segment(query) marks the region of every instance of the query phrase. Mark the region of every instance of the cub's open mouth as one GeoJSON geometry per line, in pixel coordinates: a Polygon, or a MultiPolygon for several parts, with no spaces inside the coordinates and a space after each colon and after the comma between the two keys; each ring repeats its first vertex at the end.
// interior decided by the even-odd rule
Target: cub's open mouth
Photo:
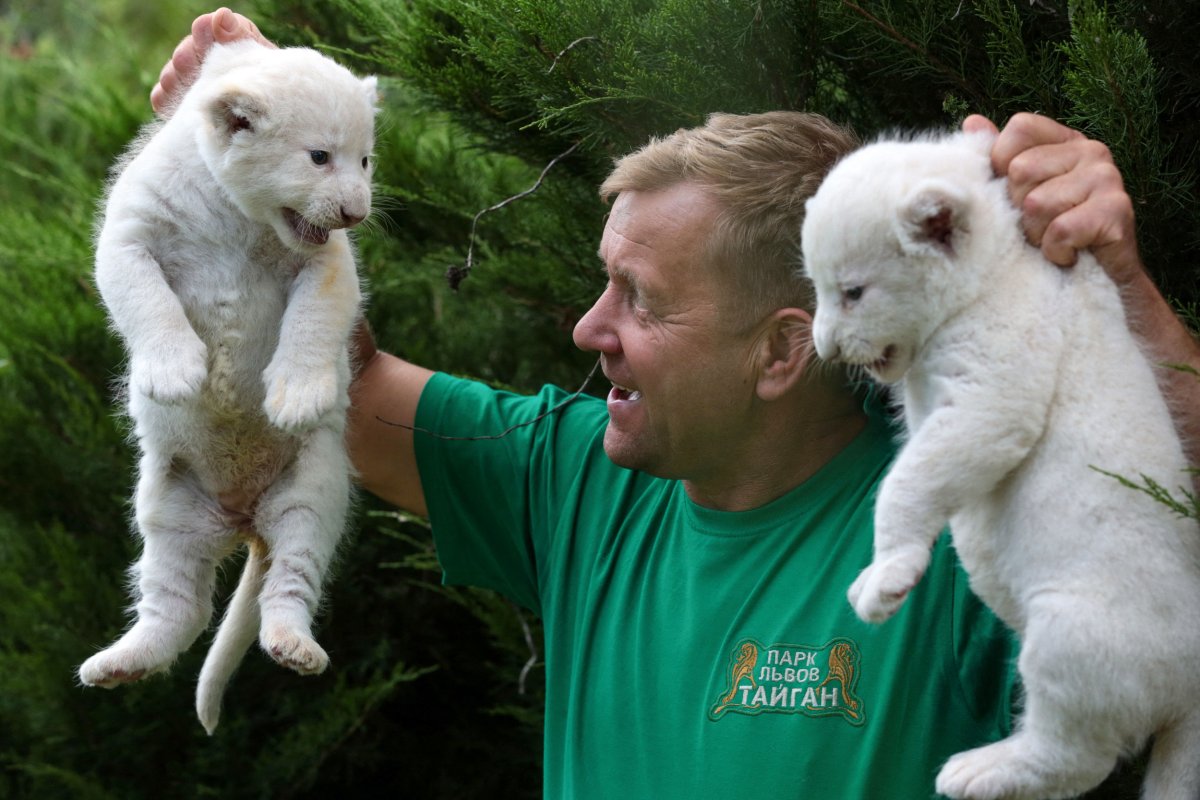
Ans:
{"type": "Polygon", "coordinates": [[[298,239],[306,243],[314,245],[323,245],[328,241],[329,229],[314,225],[293,209],[283,208],[283,214],[284,218],[298,239]]]}
{"type": "Polygon", "coordinates": [[[888,345],[879,359],[867,365],[867,369],[875,373],[883,372],[887,367],[895,355],[896,349],[896,345],[888,345]]]}

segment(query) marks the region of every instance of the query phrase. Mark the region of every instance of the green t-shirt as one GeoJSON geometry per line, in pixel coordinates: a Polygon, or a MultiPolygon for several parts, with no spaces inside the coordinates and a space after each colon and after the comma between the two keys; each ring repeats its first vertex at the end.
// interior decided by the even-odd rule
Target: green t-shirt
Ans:
{"type": "MultiPolygon", "coordinates": [[[[873,493],[894,454],[892,430],[879,416],[817,475],[767,506],[745,512],[719,512],[692,504],[680,483],[617,467],[604,454],[605,403],[581,397],[547,418],[494,440],[456,441],[417,435],[418,464],[446,582],[491,587],[542,616],[546,642],[545,797],[558,800],[753,798],[927,798],[940,763],[959,750],[997,739],[1008,731],[1011,645],[1001,625],[966,588],[966,578],[943,536],[926,576],[895,617],[879,627],[860,622],[846,600],[846,589],[871,558],[873,493]]],[[[438,374],[421,397],[417,426],[447,436],[493,435],[557,405],[566,395],[553,387],[527,398],[438,374]]]]}

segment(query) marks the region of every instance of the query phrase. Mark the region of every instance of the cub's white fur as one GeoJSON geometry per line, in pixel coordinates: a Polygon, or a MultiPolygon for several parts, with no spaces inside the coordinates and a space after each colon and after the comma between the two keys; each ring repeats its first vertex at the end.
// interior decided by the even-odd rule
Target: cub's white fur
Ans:
{"type": "Polygon", "coordinates": [[[246,568],[201,674],[197,697],[198,716],[210,734],[216,725],[224,686],[255,637],[276,661],[303,674],[321,673],[329,658],[310,634],[323,580],[344,526],[350,491],[350,466],[343,442],[350,376],[348,342],[361,299],[351,244],[344,229],[368,216],[376,93],[374,78],[362,80],[311,49],[276,50],[243,42],[215,48],[169,121],[150,126],[132,148],[111,188],[96,245],[96,283],[129,353],[128,406],[142,454],[134,506],[143,549],[136,566],[136,622],[115,644],[87,660],[78,671],[83,684],[111,687],[163,670],[208,627],[218,563],[244,541],[250,545],[246,568]]]}
{"type": "Polygon", "coordinates": [[[955,798],[1035,799],[1072,797],[1102,781],[1119,756],[1156,737],[1144,792],[1155,800],[1197,800],[1200,787],[1200,529],[1099,471],[1152,477],[1168,487],[1187,483],[1184,456],[1150,367],[1129,333],[1117,290],[1093,257],[1082,253],[1075,268],[1059,269],[1026,243],[1003,181],[992,177],[989,137],[959,134],[937,139],[880,142],[850,155],[832,171],[808,206],[802,233],[805,267],[816,288],[815,343],[820,356],[860,365],[884,383],[898,383],[909,437],[877,494],[874,561],[850,587],[849,598],[861,618],[879,623],[894,613],[927,567],[931,544],[949,520],[953,541],[977,594],[1018,634],[1025,704],[1014,734],[1000,742],[956,755],[940,770],[936,790],[955,798]]]}

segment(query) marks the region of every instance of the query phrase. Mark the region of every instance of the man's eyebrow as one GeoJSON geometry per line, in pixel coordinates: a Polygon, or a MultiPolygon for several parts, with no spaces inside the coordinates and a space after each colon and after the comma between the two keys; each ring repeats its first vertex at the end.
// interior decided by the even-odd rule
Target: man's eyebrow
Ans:
{"type": "Polygon", "coordinates": [[[619,264],[605,264],[605,271],[610,281],[615,280],[621,284],[637,291],[641,291],[641,283],[634,273],[619,264]]]}
{"type": "Polygon", "coordinates": [[[641,279],[633,272],[619,264],[610,264],[603,259],[600,250],[597,250],[597,255],[606,276],[610,282],[615,280],[635,293],[639,295],[646,293],[649,287],[645,286],[641,279]]]}
{"type": "Polygon", "coordinates": [[[614,276],[627,282],[632,282],[632,276],[629,272],[618,265],[610,265],[604,258],[601,250],[597,248],[596,255],[601,267],[605,273],[611,280],[614,276]]]}

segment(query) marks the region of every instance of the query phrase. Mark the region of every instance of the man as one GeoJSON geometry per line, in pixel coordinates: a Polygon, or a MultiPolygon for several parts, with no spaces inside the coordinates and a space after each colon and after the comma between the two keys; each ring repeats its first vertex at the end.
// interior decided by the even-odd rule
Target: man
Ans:
{"type": "MultiPolygon", "coordinates": [[[[654,798],[814,794],[843,798],[929,797],[937,768],[951,753],[1004,736],[1010,723],[1011,647],[999,625],[971,594],[944,541],[901,612],[882,627],[858,622],[845,600],[846,587],[870,558],[873,491],[893,455],[892,430],[874,402],[852,393],[838,372],[813,360],[808,291],[792,272],[803,202],[835,159],[854,146],[854,137],[814,114],[778,113],[740,117],[715,115],[705,126],[658,140],[619,162],[601,191],[615,199],[599,246],[609,285],[574,330],[577,345],[598,352],[613,387],[606,402],[581,399],[498,440],[444,439],[497,433],[559,405],[566,395],[551,386],[529,399],[435,373],[369,347],[353,391],[351,452],[366,489],[430,518],[447,581],[492,587],[539,613],[546,629],[545,795],[554,798],[654,798]],[[436,435],[381,424],[379,418],[412,425],[436,435]]],[[[1056,262],[1069,265],[1078,249],[1090,247],[1124,289],[1131,318],[1156,359],[1200,365],[1200,350],[1147,279],[1136,254],[1131,205],[1106,149],[1049,120],[1022,114],[998,138],[992,158],[1024,212],[1029,236],[1056,262]]],[[[164,70],[151,98],[161,110],[194,72],[211,42],[260,35],[249,20],[223,9],[199,18],[164,70]]],[[[1195,432],[1200,399],[1189,382],[1171,384],[1182,431],[1195,432]]],[[[991,126],[976,116],[967,127],[991,126]]]]}

